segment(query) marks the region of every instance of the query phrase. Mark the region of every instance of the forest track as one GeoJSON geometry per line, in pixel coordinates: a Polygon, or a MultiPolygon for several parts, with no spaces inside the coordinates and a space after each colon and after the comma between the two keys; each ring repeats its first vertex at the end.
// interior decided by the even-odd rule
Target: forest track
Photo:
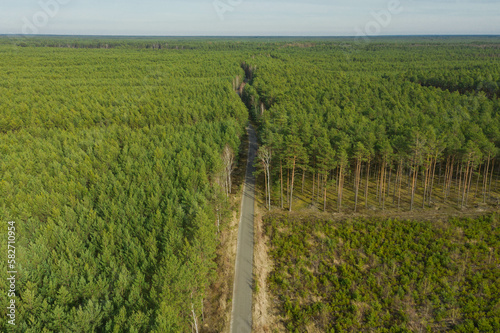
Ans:
{"type": "Polygon", "coordinates": [[[251,332],[252,328],[252,307],[253,285],[253,261],[254,239],[254,216],[255,194],[254,160],[256,156],[258,146],[255,130],[250,123],[247,129],[249,141],[248,156],[241,208],[241,212],[238,236],[233,293],[233,300],[230,333],[240,333],[251,332]]]}

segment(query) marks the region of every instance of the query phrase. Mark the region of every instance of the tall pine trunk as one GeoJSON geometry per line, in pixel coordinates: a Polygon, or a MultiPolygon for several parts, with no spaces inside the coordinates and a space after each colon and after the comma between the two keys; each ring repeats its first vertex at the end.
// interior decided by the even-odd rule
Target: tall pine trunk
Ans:
{"type": "Polygon", "coordinates": [[[283,186],[283,173],[282,166],[282,162],[280,159],[280,199],[281,209],[284,209],[283,186]]]}
{"type": "MultiPolygon", "coordinates": [[[[430,208],[432,197],[433,188],[435,175],[437,161],[438,155],[436,154],[434,158],[434,161],[432,173],[430,187],[428,199],[428,204],[430,208]]],[[[440,167],[441,169],[441,164],[440,167]]]]}
{"type": "Polygon", "coordinates": [[[470,163],[470,157],[467,162],[467,166],[465,172],[465,177],[464,181],[462,199],[461,204],[461,208],[465,207],[464,206],[466,193],[468,186],[470,163]]]}
{"type": "MultiPolygon", "coordinates": [[[[476,180],[476,187],[474,197],[475,199],[478,195],[479,183],[479,180],[481,176],[481,169],[482,165],[479,165],[478,174],[476,180]]],[[[483,170],[485,168],[484,166],[483,170]]]]}
{"type": "Polygon", "coordinates": [[[400,209],[401,199],[401,190],[403,178],[403,162],[404,161],[400,160],[400,172],[399,176],[398,193],[398,210],[400,209]]]}
{"type": "MultiPolygon", "coordinates": [[[[459,175],[459,177],[457,176],[458,181],[459,181],[458,185],[457,198],[457,206],[461,206],[460,203],[461,193],[462,183],[463,171],[462,173],[463,168],[463,164],[461,163],[459,175]]],[[[458,171],[459,170],[457,166],[457,173],[458,171]]]]}
{"type": "Polygon", "coordinates": [[[384,158],[381,169],[380,184],[380,195],[382,207],[382,210],[386,209],[385,208],[385,198],[386,172],[386,162],[385,158],[384,158]]]}
{"type": "Polygon", "coordinates": [[[319,204],[320,201],[321,195],[321,188],[320,190],[321,185],[320,176],[320,172],[318,172],[317,177],[317,188],[316,195],[317,195],[316,200],[319,204]]]}
{"type": "Polygon", "coordinates": [[[290,192],[289,207],[289,211],[292,212],[293,194],[294,179],[296,162],[296,157],[294,157],[293,160],[292,173],[291,177],[290,192]]]}
{"type": "Polygon", "coordinates": [[[467,190],[465,198],[465,205],[467,208],[468,202],[468,198],[470,190],[471,184],[474,168],[473,162],[470,168],[470,173],[468,181],[467,190]]]}
{"type": "MultiPolygon", "coordinates": [[[[452,158],[450,166],[449,178],[447,192],[447,197],[451,195],[451,188],[453,180],[453,176],[455,156],[452,156],[452,158]]],[[[458,170],[458,166],[457,164],[457,168],[458,170]]]]}
{"type": "Polygon", "coordinates": [[[488,181],[489,170],[490,164],[491,154],[488,155],[488,156],[486,169],[483,178],[483,186],[482,191],[483,199],[483,203],[486,203],[486,189],[488,181]]]}
{"type": "Polygon", "coordinates": [[[430,160],[430,157],[428,157],[424,167],[425,169],[422,186],[423,188],[423,194],[422,205],[422,209],[424,209],[428,191],[428,186],[431,170],[432,160],[430,160]]]}
{"type": "MultiPolygon", "coordinates": [[[[379,201],[379,205],[380,207],[380,175],[380,171],[378,170],[376,170],[376,200],[378,200],[379,201]]],[[[378,164],[377,169],[380,169],[380,167],[378,164]]]]}
{"type": "Polygon", "coordinates": [[[341,166],[339,167],[338,188],[338,210],[340,214],[342,206],[343,187],[343,176],[344,178],[343,171],[343,166],[341,166]]]}
{"type": "Polygon", "coordinates": [[[370,160],[368,160],[367,165],[366,179],[365,190],[365,208],[368,208],[368,199],[369,183],[370,167],[371,165],[370,160]]]}
{"type": "Polygon", "coordinates": [[[312,179],[312,190],[311,205],[314,205],[315,199],[314,201],[315,191],[315,177],[316,177],[314,172],[313,170],[312,179]]]}
{"type": "Polygon", "coordinates": [[[289,206],[290,207],[289,195],[290,193],[290,170],[291,169],[287,168],[287,180],[286,195],[286,199],[289,206]]]}
{"type": "Polygon", "coordinates": [[[489,185],[488,190],[488,194],[492,193],[491,192],[492,180],[493,180],[494,172],[495,163],[495,159],[493,159],[492,163],[492,167],[491,172],[489,185]]]}
{"type": "Polygon", "coordinates": [[[327,201],[327,185],[328,177],[328,173],[326,173],[324,181],[324,210],[326,213],[327,201]]]}
{"type": "Polygon", "coordinates": [[[413,209],[415,193],[418,182],[418,173],[419,169],[417,165],[415,163],[412,177],[411,194],[410,211],[414,210],[413,209]]]}
{"type": "Polygon", "coordinates": [[[355,181],[355,203],[354,212],[356,212],[357,211],[358,195],[360,181],[361,165],[361,160],[358,158],[356,161],[355,181]]]}

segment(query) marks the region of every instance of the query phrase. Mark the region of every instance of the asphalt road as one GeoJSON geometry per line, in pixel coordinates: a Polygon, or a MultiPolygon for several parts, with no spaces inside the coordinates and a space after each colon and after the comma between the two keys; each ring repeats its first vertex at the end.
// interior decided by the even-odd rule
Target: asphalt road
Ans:
{"type": "Polygon", "coordinates": [[[248,160],[246,169],[245,182],[243,192],[238,238],[235,268],[235,276],[233,290],[233,300],[231,322],[231,333],[240,333],[251,332],[252,326],[253,259],[254,239],[254,208],[255,178],[253,174],[255,169],[253,165],[255,159],[258,146],[255,130],[251,124],[247,129],[249,140],[248,160]]]}

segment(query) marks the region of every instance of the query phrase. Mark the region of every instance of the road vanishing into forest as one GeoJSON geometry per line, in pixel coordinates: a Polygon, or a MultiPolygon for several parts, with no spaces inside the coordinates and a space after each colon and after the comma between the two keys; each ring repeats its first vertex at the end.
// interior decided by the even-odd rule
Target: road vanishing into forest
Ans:
{"type": "Polygon", "coordinates": [[[252,328],[252,307],[253,285],[253,260],[254,238],[254,214],[255,192],[254,162],[258,148],[255,130],[251,124],[247,129],[249,140],[248,156],[241,208],[241,212],[238,235],[233,292],[231,323],[231,333],[242,333],[251,332],[252,328]]]}

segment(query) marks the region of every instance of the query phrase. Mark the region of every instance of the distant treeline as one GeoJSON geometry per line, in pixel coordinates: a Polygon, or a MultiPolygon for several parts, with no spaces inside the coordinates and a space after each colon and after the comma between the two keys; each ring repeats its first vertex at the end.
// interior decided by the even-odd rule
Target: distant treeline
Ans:
{"type": "Polygon", "coordinates": [[[412,36],[376,37],[370,38],[368,42],[364,38],[352,37],[226,37],[156,37],[150,36],[146,37],[114,36],[69,36],[3,35],[0,39],[0,44],[9,44],[21,47],[53,47],[76,48],[86,48],[169,49],[191,49],[234,50],[245,51],[252,50],[271,51],[281,48],[308,48],[312,47],[316,49],[332,50],[344,47],[373,51],[385,48],[389,45],[400,48],[432,47],[443,45],[450,47],[461,47],[465,44],[478,47],[491,46],[498,46],[499,38],[494,36],[463,36],[459,37],[441,36],[412,36]]]}

